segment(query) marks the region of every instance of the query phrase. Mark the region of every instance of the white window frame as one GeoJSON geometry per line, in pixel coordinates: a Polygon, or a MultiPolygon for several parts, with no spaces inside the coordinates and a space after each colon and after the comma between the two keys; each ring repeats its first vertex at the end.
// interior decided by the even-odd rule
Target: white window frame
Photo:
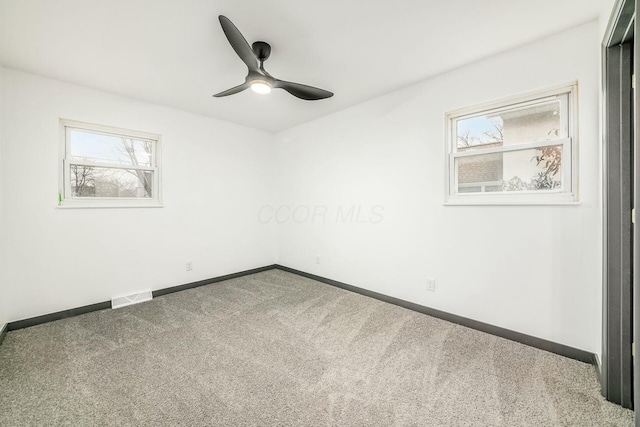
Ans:
{"type": "Polygon", "coordinates": [[[59,184],[58,207],[63,208],[109,208],[132,207],[162,207],[161,176],[161,136],[156,134],[65,119],[60,119],[60,137],[59,184]],[[73,197],[71,189],[71,165],[77,165],[121,169],[132,169],[153,171],[152,198],[120,197],[73,197]],[[82,130],[93,133],[119,136],[152,142],[152,166],[128,165],[118,165],[111,163],[104,163],[73,159],[70,155],[70,145],[68,140],[69,132],[74,129],[82,130]]]}
{"type": "MultiPolygon", "coordinates": [[[[576,81],[541,90],[535,91],[449,112],[445,116],[445,205],[536,205],[579,204],[578,187],[578,85],[576,81]],[[476,155],[516,151],[562,145],[563,161],[562,168],[562,185],[561,189],[534,191],[458,193],[458,175],[456,159],[476,155]],[[472,117],[512,110],[519,107],[525,107],[559,98],[561,102],[561,115],[568,117],[566,138],[528,142],[506,146],[457,152],[457,121],[472,117]]],[[[475,183],[473,186],[489,185],[492,183],[475,183]]]]}

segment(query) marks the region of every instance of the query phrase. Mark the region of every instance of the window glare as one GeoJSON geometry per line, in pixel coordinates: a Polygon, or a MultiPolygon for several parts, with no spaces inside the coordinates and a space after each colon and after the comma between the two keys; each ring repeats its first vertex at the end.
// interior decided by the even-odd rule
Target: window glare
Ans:
{"type": "Polygon", "coordinates": [[[500,112],[457,120],[456,139],[457,149],[482,148],[488,144],[512,145],[518,143],[558,139],[567,137],[566,133],[567,123],[561,122],[561,104],[559,100],[522,107],[515,107],[500,112]]]}
{"type": "Polygon", "coordinates": [[[140,198],[152,198],[153,171],[93,167],[81,165],[71,165],[71,188],[73,197],[117,197],[140,198]]]}
{"type": "Polygon", "coordinates": [[[460,158],[456,160],[458,173],[458,192],[464,193],[477,192],[488,192],[547,191],[560,189],[562,185],[562,146],[549,146],[539,148],[498,153],[482,154],[460,158]]]}
{"type": "Polygon", "coordinates": [[[120,136],[102,134],[76,129],[70,129],[70,155],[75,158],[93,162],[147,166],[151,166],[152,158],[152,142],[120,136]]]}

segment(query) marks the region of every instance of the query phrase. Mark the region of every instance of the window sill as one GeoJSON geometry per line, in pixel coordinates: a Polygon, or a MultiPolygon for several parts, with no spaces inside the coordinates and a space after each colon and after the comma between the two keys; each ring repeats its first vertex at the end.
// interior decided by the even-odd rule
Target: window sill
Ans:
{"type": "Polygon", "coordinates": [[[502,200],[494,198],[470,199],[465,198],[461,199],[457,198],[455,199],[450,199],[444,202],[442,206],[579,206],[583,203],[579,200],[569,199],[557,199],[553,200],[548,199],[526,200],[525,198],[503,199],[502,200]]]}
{"type": "Polygon", "coordinates": [[[443,203],[443,206],[579,206],[583,203],[579,202],[536,202],[538,203],[531,202],[527,203],[519,202],[453,202],[447,202],[443,203]]]}
{"type": "Polygon", "coordinates": [[[123,204],[119,205],[115,204],[110,205],[80,204],[64,204],[55,206],[56,209],[105,209],[138,208],[162,208],[165,206],[161,204],[123,204]]]}

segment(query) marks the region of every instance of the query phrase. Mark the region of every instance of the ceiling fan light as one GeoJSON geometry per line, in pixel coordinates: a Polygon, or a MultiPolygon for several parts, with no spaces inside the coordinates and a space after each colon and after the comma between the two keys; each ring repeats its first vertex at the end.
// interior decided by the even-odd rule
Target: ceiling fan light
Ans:
{"type": "Polygon", "coordinates": [[[267,94],[271,92],[272,87],[270,83],[266,81],[262,80],[253,80],[251,83],[251,89],[255,92],[261,94],[267,94]]]}

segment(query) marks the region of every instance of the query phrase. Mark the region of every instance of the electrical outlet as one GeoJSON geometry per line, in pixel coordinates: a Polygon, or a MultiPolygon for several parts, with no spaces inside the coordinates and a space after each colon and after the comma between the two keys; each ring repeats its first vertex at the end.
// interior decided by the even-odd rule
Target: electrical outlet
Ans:
{"type": "Polygon", "coordinates": [[[316,256],[316,264],[318,264],[319,266],[320,262],[320,256],[316,256]]]}
{"type": "Polygon", "coordinates": [[[427,278],[427,291],[435,292],[436,288],[436,283],[435,279],[431,278],[427,278]]]}
{"type": "Polygon", "coordinates": [[[186,271],[190,271],[193,270],[193,265],[192,261],[188,261],[186,264],[186,271]]]}

